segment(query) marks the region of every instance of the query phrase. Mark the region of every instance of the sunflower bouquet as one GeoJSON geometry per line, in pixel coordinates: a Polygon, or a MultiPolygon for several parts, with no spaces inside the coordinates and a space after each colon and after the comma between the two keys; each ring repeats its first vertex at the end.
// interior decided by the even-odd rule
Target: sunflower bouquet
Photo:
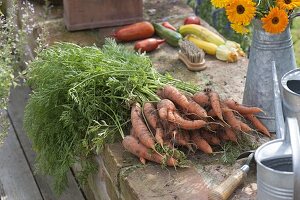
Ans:
{"type": "Polygon", "coordinates": [[[238,33],[245,34],[249,33],[249,26],[254,18],[261,20],[262,28],[267,32],[275,34],[283,32],[289,24],[289,17],[296,8],[300,7],[300,0],[238,0],[211,0],[212,5],[213,5],[217,8],[224,8],[231,27],[234,31],[238,33]]]}

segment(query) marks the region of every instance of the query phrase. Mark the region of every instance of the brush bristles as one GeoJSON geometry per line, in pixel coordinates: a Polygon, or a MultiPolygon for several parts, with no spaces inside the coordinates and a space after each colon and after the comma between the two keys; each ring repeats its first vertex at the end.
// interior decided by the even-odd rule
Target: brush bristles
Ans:
{"type": "Polygon", "coordinates": [[[180,49],[181,47],[181,52],[188,58],[190,62],[195,63],[199,63],[203,61],[205,55],[204,51],[196,46],[196,45],[189,41],[185,40],[179,43],[180,49]]]}

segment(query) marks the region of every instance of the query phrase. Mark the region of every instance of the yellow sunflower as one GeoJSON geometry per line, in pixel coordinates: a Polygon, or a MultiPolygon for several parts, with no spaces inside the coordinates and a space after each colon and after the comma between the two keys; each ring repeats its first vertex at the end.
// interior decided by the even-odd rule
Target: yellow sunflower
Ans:
{"type": "Polygon", "coordinates": [[[240,24],[242,25],[249,24],[255,15],[256,7],[255,8],[256,4],[250,0],[232,0],[226,7],[226,15],[227,15],[230,22],[236,24],[240,24]]]}
{"type": "Polygon", "coordinates": [[[276,0],[277,6],[281,9],[291,10],[297,7],[300,7],[300,0],[276,0]]]}
{"type": "Polygon", "coordinates": [[[229,2],[229,0],[211,0],[212,5],[217,8],[224,8],[229,2]]]}
{"type": "Polygon", "coordinates": [[[262,21],[264,30],[270,33],[280,33],[284,31],[287,26],[289,22],[287,13],[282,9],[277,8],[279,7],[275,7],[271,8],[269,13],[263,18],[260,20],[262,21]]]}
{"type": "Polygon", "coordinates": [[[231,28],[236,32],[241,34],[245,34],[249,33],[249,29],[242,25],[236,24],[231,24],[231,28]]]}

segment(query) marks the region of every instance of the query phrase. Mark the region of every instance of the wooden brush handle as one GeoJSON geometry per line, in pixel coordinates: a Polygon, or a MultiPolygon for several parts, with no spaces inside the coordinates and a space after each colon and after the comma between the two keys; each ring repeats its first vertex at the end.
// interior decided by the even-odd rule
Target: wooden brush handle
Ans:
{"type": "Polygon", "coordinates": [[[236,169],[238,170],[234,171],[232,175],[228,177],[228,178],[215,188],[210,191],[209,195],[209,199],[212,200],[224,200],[228,199],[235,190],[244,180],[246,176],[246,172],[245,171],[241,169],[236,169]]]}

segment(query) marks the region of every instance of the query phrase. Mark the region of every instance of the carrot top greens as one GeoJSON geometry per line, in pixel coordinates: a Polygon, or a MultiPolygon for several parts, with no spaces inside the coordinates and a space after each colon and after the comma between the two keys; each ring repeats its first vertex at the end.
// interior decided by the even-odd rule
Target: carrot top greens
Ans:
{"type": "Polygon", "coordinates": [[[28,82],[33,90],[25,110],[24,127],[33,143],[33,147],[37,153],[37,167],[39,171],[54,177],[54,187],[58,194],[62,192],[67,184],[67,173],[69,169],[75,162],[79,162],[82,166],[81,176],[84,180],[95,168],[91,161],[94,154],[100,152],[104,144],[113,142],[120,138],[124,138],[128,130],[130,115],[130,105],[134,102],[156,101],[160,99],[156,94],[157,89],[167,84],[172,85],[179,89],[188,93],[194,93],[199,90],[197,86],[174,79],[169,75],[163,75],[157,72],[152,66],[151,60],[143,54],[139,54],[128,50],[111,39],[107,39],[105,44],[101,49],[94,46],[90,47],[82,47],[69,43],[58,43],[38,54],[36,58],[29,66],[27,76],[28,82]]]}

